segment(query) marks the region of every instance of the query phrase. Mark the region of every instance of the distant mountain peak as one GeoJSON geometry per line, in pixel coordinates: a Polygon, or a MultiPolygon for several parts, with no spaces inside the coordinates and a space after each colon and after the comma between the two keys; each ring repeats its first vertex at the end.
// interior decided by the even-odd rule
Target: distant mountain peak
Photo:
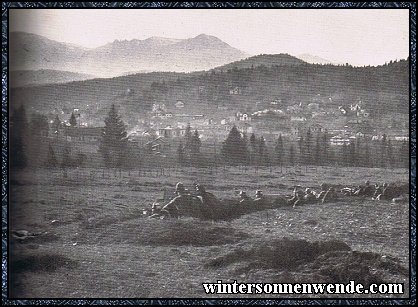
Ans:
{"type": "Polygon", "coordinates": [[[296,57],[308,63],[313,64],[337,64],[327,59],[321,58],[321,57],[305,53],[306,54],[301,54],[296,57]]]}
{"type": "Polygon", "coordinates": [[[190,39],[191,40],[205,42],[215,42],[219,43],[228,44],[219,39],[218,37],[205,34],[199,34],[199,35],[195,37],[190,39]]]}
{"type": "Polygon", "coordinates": [[[220,39],[214,36],[208,35],[203,33],[198,35],[194,38],[197,39],[213,39],[220,40],[220,39]]]}
{"type": "Polygon", "coordinates": [[[178,39],[154,36],[142,40],[138,39],[117,39],[102,46],[89,49],[76,47],[67,43],[60,43],[37,35],[33,35],[22,32],[21,35],[10,35],[11,48],[10,54],[14,55],[11,59],[13,70],[37,70],[44,69],[73,71],[77,67],[77,72],[102,77],[121,75],[131,71],[167,71],[186,72],[206,70],[248,57],[247,54],[231,46],[217,37],[205,34],[200,34],[195,37],[186,39],[178,39]],[[107,59],[104,64],[103,58],[107,59]]]}

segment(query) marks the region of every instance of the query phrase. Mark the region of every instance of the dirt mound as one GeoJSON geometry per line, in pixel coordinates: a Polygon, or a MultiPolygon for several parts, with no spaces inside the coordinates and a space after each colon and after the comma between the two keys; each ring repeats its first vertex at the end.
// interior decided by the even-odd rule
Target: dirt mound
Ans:
{"type": "Polygon", "coordinates": [[[270,242],[265,242],[257,244],[251,250],[238,249],[218,258],[212,260],[207,263],[207,267],[218,267],[241,261],[249,262],[251,266],[256,266],[268,269],[272,268],[279,269],[292,269],[312,261],[320,255],[333,251],[351,251],[350,247],[343,242],[339,241],[316,242],[312,243],[304,240],[293,240],[285,238],[280,240],[274,240],[270,242]]]}
{"type": "Polygon", "coordinates": [[[400,265],[398,259],[382,256],[377,253],[352,251],[348,245],[341,241],[336,240],[332,241],[312,242],[284,238],[268,242],[258,242],[250,249],[237,248],[229,253],[206,262],[205,267],[214,269],[229,266],[233,267],[234,272],[240,274],[261,270],[275,271],[278,279],[282,281],[291,282],[305,281],[319,282],[348,283],[351,279],[364,284],[377,283],[385,282],[385,276],[408,276],[408,270],[400,265]]]}
{"type": "Polygon", "coordinates": [[[120,223],[109,226],[111,227],[97,229],[83,238],[83,240],[78,242],[83,243],[106,244],[114,244],[116,243],[125,244],[163,246],[180,246],[184,245],[201,246],[208,246],[230,244],[248,238],[248,234],[226,226],[218,225],[190,218],[191,219],[169,220],[141,219],[133,220],[126,223],[120,223]]]}
{"type": "Polygon", "coordinates": [[[12,274],[14,273],[31,272],[52,272],[58,269],[63,267],[68,268],[74,268],[78,265],[76,262],[64,256],[57,254],[52,254],[50,255],[39,255],[19,256],[15,256],[15,259],[12,260],[10,266],[12,274]]]}
{"type": "Polygon", "coordinates": [[[367,285],[374,283],[384,283],[384,275],[408,275],[408,270],[400,265],[397,260],[397,259],[389,257],[382,257],[380,254],[368,252],[361,252],[353,251],[348,253],[338,251],[336,252],[330,252],[319,256],[312,262],[303,267],[302,271],[312,272],[313,271],[318,272],[323,278],[324,282],[345,283],[351,280],[367,285]]]}

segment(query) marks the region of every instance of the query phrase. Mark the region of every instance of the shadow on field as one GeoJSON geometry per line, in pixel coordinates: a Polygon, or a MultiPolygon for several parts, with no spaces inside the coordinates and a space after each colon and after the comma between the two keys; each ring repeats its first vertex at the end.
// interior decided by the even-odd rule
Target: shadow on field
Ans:
{"type": "Polygon", "coordinates": [[[17,256],[11,262],[10,269],[13,276],[15,273],[30,272],[53,272],[62,267],[72,269],[77,267],[77,263],[74,261],[64,256],[57,254],[53,254],[49,255],[41,255],[17,256]]]}
{"type": "Polygon", "coordinates": [[[20,297],[25,295],[25,281],[24,273],[34,273],[38,275],[54,272],[62,268],[70,269],[74,269],[78,267],[78,263],[76,261],[72,260],[65,256],[58,254],[51,254],[47,255],[14,255],[10,263],[10,281],[9,288],[11,297],[20,297]]]}
{"type": "Polygon", "coordinates": [[[408,276],[408,270],[400,265],[398,259],[382,256],[376,253],[352,251],[346,243],[336,240],[332,241],[312,242],[284,238],[266,242],[256,242],[250,249],[238,248],[219,257],[207,261],[204,266],[210,269],[216,269],[231,266],[234,272],[240,274],[245,274],[262,269],[267,270],[273,270],[280,282],[312,282],[335,283],[347,283],[351,280],[367,285],[374,283],[384,283],[386,275],[408,276]]]}

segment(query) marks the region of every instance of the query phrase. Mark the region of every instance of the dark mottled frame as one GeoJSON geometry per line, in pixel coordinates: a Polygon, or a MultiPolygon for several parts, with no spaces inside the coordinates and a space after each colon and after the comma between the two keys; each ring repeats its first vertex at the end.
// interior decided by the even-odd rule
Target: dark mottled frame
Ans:
{"type": "Polygon", "coordinates": [[[416,301],[416,4],[412,2],[3,2],[2,7],[2,303],[10,305],[22,305],[26,304],[43,305],[67,304],[84,305],[150,305],[154,304],[193,305],[210,305],[214,304],[231,305],[251,304],[272,305],[358,305],[372,304],[377,305],[414,305],[416,301]],[[209,299],[149,299],[145,300],[115,299],[103,300],[99,299],[21,300],[12,300],[8,299],[7,282],[8,222],[8,90],[8,12],[10,8],[151,8],[225,8],[229,9],[238,8],[264,8],[269,9],[282,8],[374,8],[409,9],[410,25],[410,288],[410,299],[359,299],[340,300],[286,299],[269,300],[257,299],[239,299],[235,300],[209,299]]]}

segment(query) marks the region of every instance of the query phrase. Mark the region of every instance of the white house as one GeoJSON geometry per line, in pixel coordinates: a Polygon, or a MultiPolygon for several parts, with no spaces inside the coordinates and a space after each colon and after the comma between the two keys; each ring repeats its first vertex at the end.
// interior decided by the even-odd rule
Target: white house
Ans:
{"type": "Polygon", "coordinates": [[[243,122],[251,121],[251,117],[248,115],[250,114],[238,112],[236,114],[236,118],[240,121],[245,121],[243,122]]]}
{"type": "Polygon", "coordinates": [[[175,105],[176,108],[184,108],[185,105],[182,101],[178,100],[175,105]]]}
{"type": "Polygon", "coordinates": [[[235,88],[229,89],[229,94],[232,95],[240,95],[242,93],[241,88],[237,87],[233,87],[235,88]]]}
{"type": "Polygon", "coordinates": [[[291,116],[290,120],[293,121],[302,122],[306,121],[306,117],[300,116],[291,116]]]}
{"type": "Polygon", "coordinates": [[[335,136],[331,138],[330,139],[330,144],[333,145],[337,146],[341,146],[345,144],[345,145],[349,145],[351,141],[350,138],[345,137],[341,136],[335,136]]]}

